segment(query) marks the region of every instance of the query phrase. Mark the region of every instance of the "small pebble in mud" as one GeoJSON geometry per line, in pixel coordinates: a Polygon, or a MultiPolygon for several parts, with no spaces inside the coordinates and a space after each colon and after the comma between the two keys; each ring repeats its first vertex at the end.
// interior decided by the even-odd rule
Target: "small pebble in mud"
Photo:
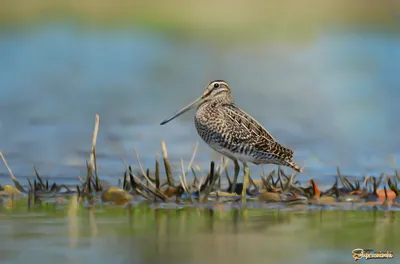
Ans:
{"type": "Polygon", "coordinates": [[[6,185],[4,186],[2,191],[0,191],[0,195],[3,196],[9,197],[13,195],[16,196],[22,196],[22,193],[16,188],[10,185],[6,185]]]}
{"type": "Polygon", "coordinates": [[[128,193],[125,191],[119,188],[111,186],[103,192],[102,197],[103,202],[112,202],[118,205],[124,205],[128,203],[133,200],[133,196],[128,193]]]}
{"type": "Polygon", "coordinates": [[[168,197],[172,197],[174,195],[179,195],[179,196],[183,194],[184,191],[182,187],[181,186],[175,187],[169,187],[169,186],[163,190],[162,189],[162,193],[168,197]]]}
{"type": "Polygon", "coordinates": [[[282,201],[281,197],[279,193],[268,192],[264,192],[260,194],[259,199],[260,202],[277,202],[282,201]]]}

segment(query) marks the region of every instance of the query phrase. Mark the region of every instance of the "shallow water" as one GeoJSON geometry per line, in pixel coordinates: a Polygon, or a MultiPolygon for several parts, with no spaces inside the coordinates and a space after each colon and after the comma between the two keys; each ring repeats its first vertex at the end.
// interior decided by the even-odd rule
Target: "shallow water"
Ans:
{"type": "Polygon", "coordinates": [[[393,251],[396,258],[389,260],[369,260],[368,263],[399,263],[397,255],[400,249],[399,232],[399,212],[363,211],[342,211],[308,210],[304,211],[278,210],[225,210],[221,205],[212,205],[208,208],[162,209],[144,204],[137,204],[130,207],[121,207],[110,205],[97,205],[91,209],[77,204],[75,198],[71,198],[65,205],[43,204],[29,210],[22,202],[7,203],[0,207],[0,236],[4,239],[0,246],[0,263],[23,263],[40,261],[40,263],[161,263],[253,263],[260,262],[283,263],[349,263],[353,261],[351,251],[356,248],[393,251]]]}
{"type": "MultiPolygon", "coordinates": [[[[98,165],[103,179],[114,180],[113,176],[120,175],[124,168],[120,155],[137,168],[133,149],[138,149],[145,167],[154,166],[154,154],[160,151],[160,140],[166,139],[170,158],[178,171],[181,156],[188,163],[198,137],[192,121],[194,113],[190,112],[165,126],[159,126],[159,122],[202,93],[205,85],[212,79],[225,79],[231,86],[236,103],[262,123],[281,143],[295,149],[296,159],[301,166],[306,165],[305,176],[333,175],[338,164],[345,174],[379,173],[393,170],[392,156],[399,156],[400,139],[397,135],[400,128],[397,115],[400,109],[396,99],[399,95],[400,77],[400,35],[368,31],[326,31],[304,42],[248,43],[219,46],[212,42],[176,38],[163,34],[151,33],[133,29],[109,30],[83,29],[68,23],[41,24],[22,30],[1,29],[0,38],[0,147],[17,176],[32,176],[32,166],[36,165],[42,175],[57,177],[63,181],[75,180],[77,175],[84,175],[84,160],[88,158],[95,113],[100,113],[100,132],[98,140],[98,165]]],[[[196,162],[204,168],[210,159],[219,160],[202,141],[196,162]]],[[[252,165],[252,171],[258,172],[260,168],[252,165]]],[[[0,182],[9,178],[5,173],[0,182]]]]}

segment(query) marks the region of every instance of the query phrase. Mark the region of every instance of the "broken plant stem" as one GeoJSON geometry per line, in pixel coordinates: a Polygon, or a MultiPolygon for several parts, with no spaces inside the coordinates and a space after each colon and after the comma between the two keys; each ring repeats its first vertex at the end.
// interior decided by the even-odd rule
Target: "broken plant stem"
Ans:
{"type": "MultiPolygon", "coordinates": [[[[152,189],[145,185],[138,177],[133,174],[131,168],[130,170],[130,166],[129,166],[125,168],[128,169],[129,169],[131,184],[137,185],[135,184],[137,184],[149,192],[158,197],[164,201],[168,200],[168,197],[155,188],[154,184],[150,182],[153,187],[155,190],[152,189]],[[131,180],[134,179],[133,181],[131,180]]],[[[137,188],[136,186],[136,190],[138,190],[137,188]]]]}
{"type": "Polygon", "coordinates": [[[95,169],[95,153],[97,138],[99,127],[99,116],[100,115],[96,114],[95,119],[95,123],[92,140],[92,145],[90,159],[90,165],[93,172],[95,169]]]}
{"type": "Polygon", "coordinates": [[[181,159],[181,166],[182,172],[182,176],[180,176],[180,181],[183,188],[185,192],[186,192],[191,203],[193,203],[193,200],[188,187],[186,181],[185,171],[184,166],[183,159],[181,159]]]}
{"type": "Polygon", "coordinates": [[[140,161],[139,155],[137,151],[135,150],[136,157],[140,167],[141,173],[142,171],[143,176],[151,186],[153,188],[157,190],[156,186],[153,183],[148,177],[146,172],[144,170],[140,161]]]}
{"type": "Polygon", "coordinates": [[[342,175],[340,171],[339,165],[337,168],[337,172],[339,177],[341,181],[343,186],[347,189],[352,190],[351,186],[346,181],[342,175]]]}
{"type": "Polygon", "coordinates": [[[24,192],[25,192],[24,188],[22,186],[14,175],[10,167],[9,167],[7,162],[2,152],[0,152],[0,155],[6,167],[10,174],[12,181],[13,179],[14,184],[19,191],[24,192]]]}
{"type": "Polygon", "coordinates": [[[173,176],[172,178],[171,166],[168,159],[167,147],[166,146],[165,141],[162,141],[161,144],[163,160],[165,168],[167,178],[169,185],[173,187],[175,186],[174,183],[173,176]]]}
{"type": "Polygon", "coordinates": [[[211,161],[210,168],[210,174],[208,180],[209,178],[209,183],[205,192],[204,198],[202,199],[203,203],[207,202],[208,198],[209,195],[216,181],[216,178],[219,178],[217,177],[215,177],[215,165],[214,161],[211,161]]]}
{"type": "Polygon", "coordinates": [[[158,191],[160,188],[160,182],[159,167],[159,158],[158,154],[156,154],[156,158],[155,171],[155,177],[156,187],[158,191]]]}

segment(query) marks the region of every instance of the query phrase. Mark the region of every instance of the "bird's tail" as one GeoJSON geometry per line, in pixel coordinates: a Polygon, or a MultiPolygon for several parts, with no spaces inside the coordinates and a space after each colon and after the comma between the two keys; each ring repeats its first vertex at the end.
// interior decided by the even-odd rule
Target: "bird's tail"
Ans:
{"type": "Polygon", "coordinates": [[[278,151],[279,149],[279,155],[281,158],[283,162],[283,165],[287,166],[293,169],[298,172],[302,172],[304,168],[300,168],[294,161],[293,152],[292,150],[281,145],[277,143],[276,148],[278,151]]]}
{"type": "Polygon", "coordinates": [[[302,168],[298,166],[295,162],[291,161],[293,162],[288,162],[288,166],[298,172],[302,172],[304,168],[303,166],[302,168]]]}

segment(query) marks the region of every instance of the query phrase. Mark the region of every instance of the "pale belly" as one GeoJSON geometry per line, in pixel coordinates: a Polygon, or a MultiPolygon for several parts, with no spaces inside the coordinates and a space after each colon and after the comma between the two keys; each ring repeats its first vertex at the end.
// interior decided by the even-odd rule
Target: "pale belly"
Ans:
{"type": "Polygon", "coordinates": [[[207,137],[199,133],[200,136],[204,141],[206,143],[214,150],[219,153],[233,160],[237,160],[243,163],[244,162],[250,162],[255,164],[268,163],[270,163],[266,160],[260,160],[250,155],[246,155],[238,152],[232,151],[229,149],[223,147],[224,143],[218,144],[218,140],[211,140],[207,137]]]}
{"type": "Polygon", "coordinates": [[[240,153],[234,152],[233,152],[228,149],[221,148],[220,146],[216,145],[210,145],[211,148],[223,155],[233,160],[237,160],[243,162],[250,162],[256,164],[260,164],[260,161],[253,157],[254,156],[244,155],[240,153]]]}

